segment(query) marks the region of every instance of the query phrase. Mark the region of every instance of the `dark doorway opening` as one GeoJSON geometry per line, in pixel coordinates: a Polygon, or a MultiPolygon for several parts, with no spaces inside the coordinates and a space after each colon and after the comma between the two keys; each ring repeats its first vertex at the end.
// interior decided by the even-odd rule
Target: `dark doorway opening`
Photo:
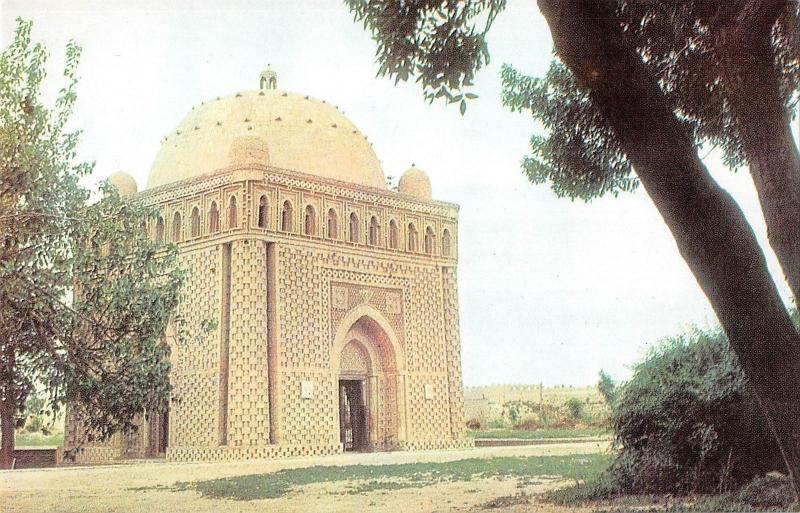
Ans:
{"type": "Polygon", "coordinates": [[[339,380],[339,387],[340,441],[346,451],[365,451],[368,446],[364,380],[339,380]]]}

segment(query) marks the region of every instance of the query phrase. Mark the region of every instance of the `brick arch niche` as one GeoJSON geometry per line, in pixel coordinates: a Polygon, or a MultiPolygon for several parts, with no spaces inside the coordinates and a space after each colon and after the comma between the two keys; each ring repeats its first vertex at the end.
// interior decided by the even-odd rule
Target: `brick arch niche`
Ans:
{"type": "Polygon", "coordinates": [[[347,450],[385,450],[401,446],[405,438],[403,417],[404,413],[404,374],[402,370],[402,351],[392,330],[384,319],[375,311],[358,315],[361,308],[357,308],[343,320],[334,343],[332,359],[337,394],[337,411],[339,415],[339,439],[347,450]],[[364,424],[362,434],[350,424],[346,424],[345,418],[352,420],[358,417],[363,419],[364,424]],[[353,394],[361,401],[356,405],[351,405],[353,394]]]}

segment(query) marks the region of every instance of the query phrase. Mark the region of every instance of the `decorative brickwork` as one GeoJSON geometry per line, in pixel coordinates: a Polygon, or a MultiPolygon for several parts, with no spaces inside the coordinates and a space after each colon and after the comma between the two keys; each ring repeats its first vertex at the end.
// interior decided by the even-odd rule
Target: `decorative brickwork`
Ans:
{"type": "MultiPolygon", "coordinates": [[[[405,193],[386,190],[379,179],[360,184],[359,170],[345,169],[349,182],[329,178],[330,172],[314,175],[273,167],[272,161],[303,161],[303,154],[291,155],[257,132],[234,139],[229,148],[198,148],[217,160],[227,155],[229,165],[206,175],[191,169],[175,170],[182,179],[168,184],[172,166],[182,161],[160,156],[157,185],[138,195],[138,200],[159,210],[163,223],[147,226],[153,238],[161,231],[180,246],[180,265],[188,271],[183,296],[167,337],[172,349],[172,395],[168,417],[155,416],[135,434],[119,435],[104,443],[85,444],[76,459],[81,462],[148,456],[165,449],[168,460],[223,460],[335,454],[342,451],[343,428],[340,387],[355,387],[363,404],[364,450],[457,448],[472,444],[465,436],[456,281],[458,207],[430,199],[430,184],[417,168],[407,172],[405,193]],[[409,224],[415,225],[416,245],[407,242],[409,224]],[[203,330],[210,323],[217,329],[203,330]]],[[[70,414],[67,424],[66,448],[78,445],[81,422],[70,414]]],[[[176,132],[165,147],[196,160],[196,155],[179,147],[193,138],[176,132]]],[[[202,118],[205,130],[217,130],[212,109],[202,118]]],[[[260,116],[260,124],[272,131],[281,118],[260,116]]],[[[226,138],[221,129],[210,141],[226,138]]]]}
{"type": "Polygon", "coordinates": [[[267,366],[267,310],[266,249],[263,240],[235,240],[232,245],[232,262],[230,340],[228,443],[234,446],[253,446],[267,443],[269,439],[268,383],[267,366]]]}
{"type": "Polygon", "coordinates": [[[188,271],[183,291],[183,297],[176,316],[181,322],[180,335],[174,339],[172,346],[173,367],[171,371],[171,383],[173,387],[173,396],[170,406],[170,446],[193,446],[216,445],[219,419],[218,400],[220,350],[219,329],[207,333],[200,330],[199,323],[203,320],[218,321],[221,313],[221,246],[213,246],[183,253],[181,257],[181,265],[188,271]]]}

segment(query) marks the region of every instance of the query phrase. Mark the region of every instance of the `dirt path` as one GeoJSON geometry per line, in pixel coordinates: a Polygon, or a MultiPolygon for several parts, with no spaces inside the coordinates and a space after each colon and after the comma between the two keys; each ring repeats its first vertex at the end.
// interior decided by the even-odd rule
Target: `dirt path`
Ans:
{"type": "MultiPolygon", "coordinates": [[[[0,471],[0,510],[4,513],[63,512],[131,512],[154,513],[165,512],[188,513],[217,512],[392,512],[396,511],[427,512],[455,512],[478,511],[477,507],[495,498],[523,493],[534,494],[559,485],[560,481],[554,478],[541,478],[529,483],[520,483],[515,479],[477,479],[461,482],[432,483],[423,487],[375,491],[356,494],[348,493],[354,482],[338,482],[307,485],[278,499],[239,501],[205,498],[193,491],[175,491],[156,487],[168,487],[178,482],[192,481],[270,472],[284,469],[309,467],[319,465],[373,465],[426,462],[443,462],[474,458],[584,454],[605,451],[608,447],[608,442],[592,442],[530,446],[476,448],[470,450],[403,452],[340,455],[328,457],[222,463],[183,463],[145,462],[123,465],[8,471],[0,471]]],[[[557,511],[540,504],[510,507],[514,511],[557,511]]]]}

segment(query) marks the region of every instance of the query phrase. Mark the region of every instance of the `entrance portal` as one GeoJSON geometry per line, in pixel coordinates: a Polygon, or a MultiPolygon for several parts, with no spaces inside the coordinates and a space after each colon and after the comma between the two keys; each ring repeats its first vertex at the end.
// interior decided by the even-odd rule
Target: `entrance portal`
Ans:
{"type": "Polygon", "coordinates": [[[366,450],[368,446],[367,423],[366,406],[364,389],[365,385],[364,380],[339,380],[339,408],[340,430],[340,440],[345,451],[361,451],[366,450]]]}
{"type": "Polygon", "coordinates": [[[361,305],[343,319],[335,337],[332,349],[333,386],[338,390],[339,438],[344,450],[368,451],[396,448],[405,438],[405,433],[401,426],[404,419],[404,394],[402,356],[398,351],[402,349],[388,322],[380,314],[368,305],[361,305]]]}

